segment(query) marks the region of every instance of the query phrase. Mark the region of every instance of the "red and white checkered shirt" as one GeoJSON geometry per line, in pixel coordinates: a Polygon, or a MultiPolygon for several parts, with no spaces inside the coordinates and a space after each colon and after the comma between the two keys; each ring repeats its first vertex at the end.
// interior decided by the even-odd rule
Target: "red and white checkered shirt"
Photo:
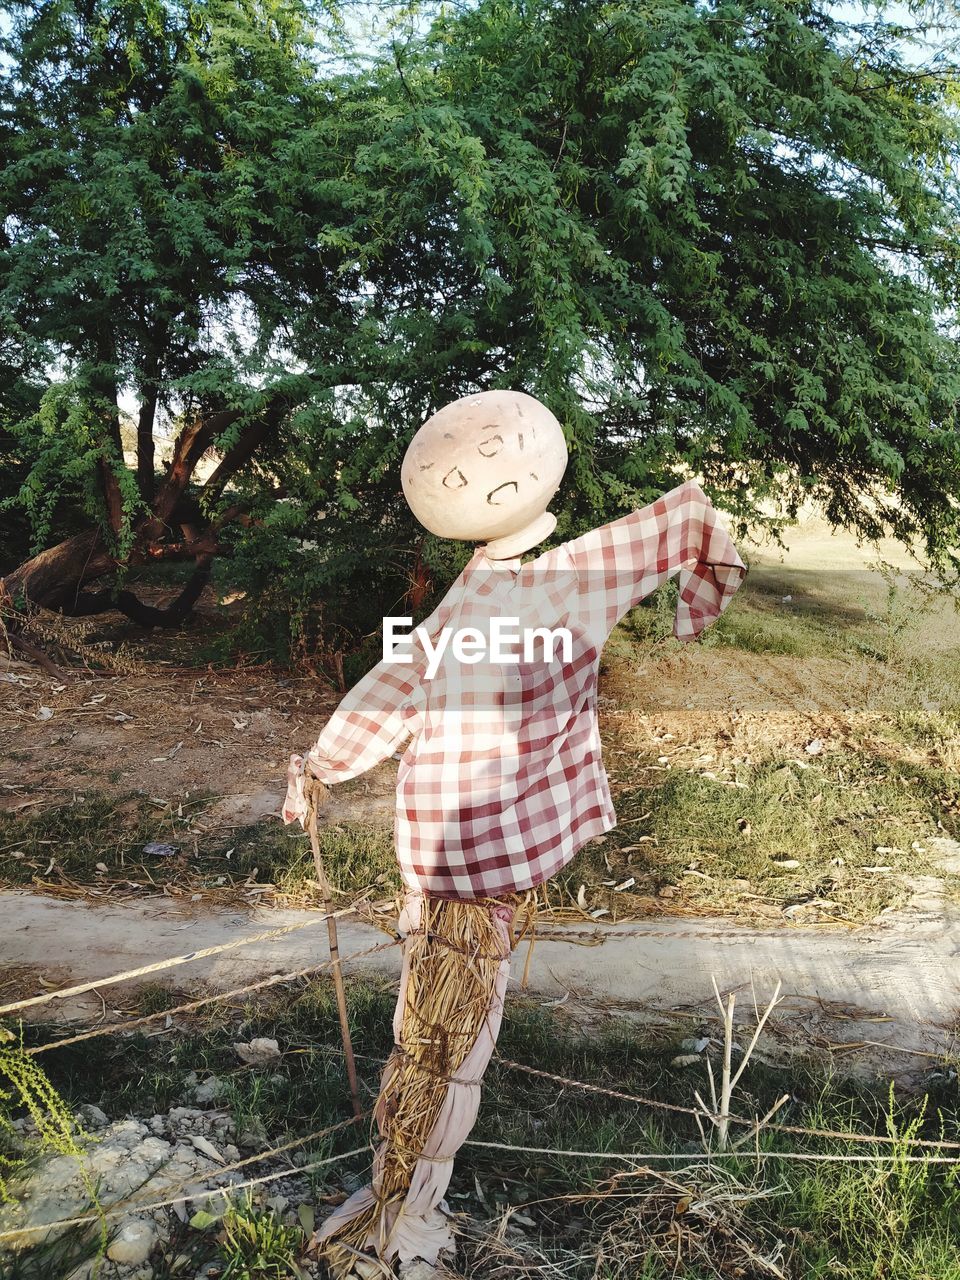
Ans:
{"type": "MultiPolygon", "coordinates": [[[[537,885],[562,868],[588,839],[611,829],[617,821],[603,764],[596,706],[600,652],[618,619],[677,573],[679,598],[672,634],[690,642],[720,615],[742,582],[747,569],[697,481],[689,480],[644,507],[528,561],[490,561],[480,547],[432,615],[421,625],[428,636],[470,627],[489,639],[491,618],[510,619],[504,630],[516,636],[513,663],[459,660],[450,644],[430,679],[427,649],[414,633],[406,666],[382,660],[345,696],[308,755],[311,771],[329,785],[355,777],[390,755],[412,734],[398,770],[395,837],[402,877],[407,887],[442,896],[469,899],[507,894],[537,885]],[[524,653],[519,637],[530,627],[568,629],[569,651],[524,653]]],[[[289,823],[305,811],[301,776],[289,789],[282,816],[289,823]]]]}

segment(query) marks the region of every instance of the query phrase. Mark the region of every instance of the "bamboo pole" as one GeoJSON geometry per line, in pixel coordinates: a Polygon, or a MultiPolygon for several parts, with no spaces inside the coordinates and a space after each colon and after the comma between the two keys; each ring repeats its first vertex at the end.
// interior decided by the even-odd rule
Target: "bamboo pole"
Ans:
{"type": "Polygon", "coordinates": [[[336,921],[331,914],[331,889],[323,867],[317,827],[318,811],[326,800],[328,791],[322,782],[307,773],[304,792],[308,807],[307,820],[315,867],[320,889],[324,912],[327,916],[329,950],[347,1073],[354,1115],[358,1120],[362,1118],[363,1113],[360,1101],[357,1075],[348,1018],[344,983],[339,950],[336,921]]]}

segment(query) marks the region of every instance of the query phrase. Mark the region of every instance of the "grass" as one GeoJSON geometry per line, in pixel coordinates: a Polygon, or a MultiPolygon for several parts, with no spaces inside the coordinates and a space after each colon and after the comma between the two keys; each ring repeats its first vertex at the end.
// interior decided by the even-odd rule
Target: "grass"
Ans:
{"type": "MultiPolygon", "coordinates": [[[[750,653],[800,657],[815,656],[826,652],[837,654],[880,653],[881,639],[888,630],[882,619],[870,620],[863,611],[829,605],[769,573],[758,580],[752,575],[733,603],[696,643],[707,648],[731,648],[750,653]]],[[[679,596],[676,580],[672,580],[627,615],[618,630],[630,645],[648,649],[651,644],[678,644],[672,638],[672,628],[679,596]]]]}
{"type": "MultiPolygon", "coordinates": [[[[488,1277],[501,1246],[514,1251],[503,1280],[547,1274],[534,1268],[544,1258],[568,1280],[769,1275],[755,1260],[769,1257],[790,1280],[953,1280],[960,1275],[960,1188],[955,1167],[907,1163],[918,1139],[960,1139],[960,1101],[946,1074],[930,1078],[925,1093],[901,1096],[882,1081],[875,1087],[829,1076],[811,1060],[795,1059],[788,1070],[749,1062],[734,1101],[739,1115],[761,1114],[784,1092],[791,1100],[777,1118],[790,1124],[896,1137],[892,1160],[866,1165],[705,1157],[693,1118],[568,1088],[492,1063],[474,1138],[524,1147],[671,1155],[639,1173],[614,1160],[467,1147],[457,1162],[448,1202],[472,1220],[460,1265],[465,1275],[488,1277]],[[507,1210],[520,1215],[499,1243],[487,1234],[472,1246],[468,1236],[480,1220],[495,1224],[507,1210]]],[[[309,983],[195,1021],[182,1033],[59,1050],[43,1059],[52,1079],[68,1098],[95,1102],[112,1116],[159,1112],[182,1101],[188,1071],[217,1073],[228,1086],[224,1099],[239,1128],[256,1119],[273,1144],[349,1115],[332,992],[326,983],[309,983]],[[259,1035],[277,1038],[283,1056],[265,1069],[241,1067],[231,1044],[259,1035]]],[[[703,1058],[683,1068],[671,1064],[682,1046],[673,1032],[650,1033],[618,1019],[587,1035],[557,1013],[514,1000],[498,1043],[501,1056],[624,1092],[689,1107],[705,1082],[703,1058]]],[[[225,1278],[292,1276],[304,1235],[295,1207],[277,1215],[259,1199],[236,1202],[230,1216],[202,1232],[182,1230],[170,1250],[193,1249],[193,1271],[156,1273],[192,1275],[204,1257],[219,1257],[225,1278]]],[[[351,1020],[366,1101],[372,1101],[388,1046],[393,986],[351,983],[349,995],[351,1020]]],[[[862,1149],[840,1139],[799,1137],[765,1131],[757,1139],[757,1151],[839,1155],[862,1149]]],[[[319,1171],[312,1182],[315,1197],[334,1193],[347,1175],[364,1176],[363,1160],[319,1171]]],[[[318,1156],[357,1145],[349,1131],[331,1136],[318,1156]]],[[[141,995],[144,1006],[157,1007],[157,990],[141,995]]]]}
{"type": "MultiPolygon", "coordinates": [[[[936,873],[935,863],[912,847],[942,824],[946,833],[959,834],[958,779],[943,768],[839,750],[806,759],[784,753],[738,766],[703,760],[699,747],[676,748],[666,768],[649,748],[638,751],[608,743],[608,769],[617,791],[618,828],[584,850],[547,886],[552,904],[570,906],[585,883],[591,911],[605,907],[613,919],[663,909],[724,910],[775,915],[801,902],[844,921],[862,921],[904,902],[909,893],[900,876],[936,873]],[[634,886],[618,893],[613,889],[631,878],[634,886]],[[881,865],[891,871],[864,871],[881,865]]],[[[113,882],[157,893],[167,884],[184,893],[214,896],[254,894],[271,885],[270,897],[305,906],[318,900],[310,841],[299,829],[268,820],[233,833],[229,840],[195,837],[185,817],[154,808],[141,797],[92,793],[68,803],[8,820],[0,832],[7,882],[54,886],[91,885],[102,892],[113,882]],[[170,844],[179,850],[172,858],[144,855],[145,845],[170,844]]],[[[390,897],[401,887],[389,830],[369,824],[344,823],[321,828],[321,855],[335,889],[346,900],[371,891],[376,898],[390,897]]]]}
{"type": "MultiPolygon", "coordinates": [[[[0,820],[0,861],[7,884],[37,883],[53,889],[89,884],[102,891],[113,882],[155,892],[167,885],[180,892],[224,895],[273,885],[276,895],[309,906],[318,896],[310,843],[298,826],[286,827],[274,820],[260,822],[223,837],[197,835],[190,822],[212,799],[196,793],[178,812],[132,792],[111,795],[94,790],[53,806],[0,820]],[[144,854],[144,847],[151,844],[172,845],[177,851],[171,857],[144,854]]],[[[390,832],[363,823],[323,827],[320,846],[328,876],[337,890],[350,898],[372,888],[381,898],[400,888],[390,832]]]]}
{"type": "Polygon", "coordinates": [[[291,1265],[296,1266],[295,1259],[302,1253],[307,1239],[301,1226],[281,1222],[274,1213],[259,1211],[249,1194],[243,1201],[231,1207],[223,1218],[221,1252],[225,1265],[222,1274],[222,1280],[284,1280],[291,1275],[291,1265]]]}
{"type": "Polygon", "coordinates": [[[665,768],[651,754],[619,763],[618,828],[582,853],[550,883],[551,896],[573,901],[581,883],[587,885],[591,909],[606,906],[613,914],[654,908],[650,900],[667,892],[668,910],[677,906],[775,915],[804,902],[824,915],[852,922],[871,918],[884,908],[902,905],[909,893],[902,877],[937,873],[936,862],[913,847],[942,821],[948,833],[958,829],[956,812],[948,813],[957,781],[943,770],[835,751],[808,760],[786,755],[718,769],[713,761],[691,767],[683,761],[665,768]],[[616,893],[615,886],[633,878],[632,889],[616,893]]]}

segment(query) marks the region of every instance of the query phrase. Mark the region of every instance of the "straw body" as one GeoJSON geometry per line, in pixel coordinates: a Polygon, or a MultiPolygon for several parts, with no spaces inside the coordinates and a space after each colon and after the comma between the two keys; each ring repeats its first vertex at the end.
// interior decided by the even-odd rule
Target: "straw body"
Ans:
{"type": "Polygon", "coordinates": [[[480,1100],[480,1085],[500,1029],[513,940],[512,927],[518,898],[455,902],[409,892],[399,922],[405,937],[400,991],[394,1018],[394,1049],[385,1068],[374,1114],[381,1139],[374,1158],[371,1185],[355,1193],[324,1222],[314,1241],[335,1277],[347,1275],[358,1255],[369,1250],[384,1262],[423,1259],[434,1263],[442,1251],[454,1245],[443,1202],[453,1169],[453,1157],[474,1126],[480,1100]]]}

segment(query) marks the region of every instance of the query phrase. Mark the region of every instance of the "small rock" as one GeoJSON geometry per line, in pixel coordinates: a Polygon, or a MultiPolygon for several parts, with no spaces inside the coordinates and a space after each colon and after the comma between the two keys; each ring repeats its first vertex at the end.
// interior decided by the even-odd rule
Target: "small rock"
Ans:
{"type": "Polygon", "coordinates": [[[157,1240],[156,1232],[152,1223],[140,1220],[131,1220],[122,1225],[114,1240],[107,1247],[107,1256],[111,1261],[133,1266],[138,1266],[146,1261],[157,1240]]]}
{"type": "Polygon", "coordinates": [[[435,1266],[422,1260],[418,1260],[402,1265],[400,1273],[403,1280],[437,1280],[438,1272],[435,1266]]]}
{"type": "Polygon", "coordinates": [[[248,1065],[260,1065],[271,1061],[281,1055],[277,1040],[261,1037],[248,1042],[239,1042],[234,1044],[234,1048],[241,1060],[248,1065]]]}
{"type": "Polygon", "coordinates": [[[143,845],[143,853],[150,856],[163,857],[174,857],[179,851],[179,847],[168,843],[160,842],[151,842],[143,845]]]}
{"type": "Polygon", "coordinates": [[[221,1164],[225,1163],[225,1159],[209,1140],[200,1135],[191,1135],[190,1140],[192,1144],[199,1152],[215,1162],[221,1164]]]}
{"type": "Polygon", "coordinates": [[[670,1065],[674,1067],[684,1067],[700,1063],[702,1060],[699,1054],[692,1053],[678,1055],[671,1059],[670,1065]]]}
{"type": "Polygon", "coordinates": [[[241,1149],[256,1150],[263,1150],[268,1144],[267,1135],[263,1123],[259,1117],[251,1117],[244,1130],[238,1138],[237,1144],[241,1149]]]}
{"type": "MultiPolygon", "coordinates": [[[[353,1264],[353,1275],[360,1280],[383,1280],[384,1268],[376,1261],[357,1258],[353,1264]]],[[[431,1278],[436,1274],[432,1267],[430,1273],[431,1278]]]]}
{"type": "Polygon", "coordinates": [[[688,1037],[681,1040],[679,1048],[688,1053],[701,1054],[709,1046],[711,1041],[709,1036],[701,1036],[697,1037],[688,1037]]]}
{"type": "Polygon", "coordinates": [[[192,1097],[198,1104],[204,1104],[216,1101],[224,1092],[226,1087],[223,1082],[216,1075],[212,1075],[201,1083],[195,1084],[191,1090],[192,1097]]]}
{"type": "Polygon", "coordinates": [[[109,1122],[105,1113],[98,1107],[92,1104],[83,1104],[76,1109],[78,1116],[86,1129],[91,1131],[105,1128],[109,1122]]]}
{"type": "Polygon", "coordinates": [[[949,874],[960,874],[960,842],[951,838],[938,836],[928,839],[927,843],[937,859],[940,868],[949,874]]]}

